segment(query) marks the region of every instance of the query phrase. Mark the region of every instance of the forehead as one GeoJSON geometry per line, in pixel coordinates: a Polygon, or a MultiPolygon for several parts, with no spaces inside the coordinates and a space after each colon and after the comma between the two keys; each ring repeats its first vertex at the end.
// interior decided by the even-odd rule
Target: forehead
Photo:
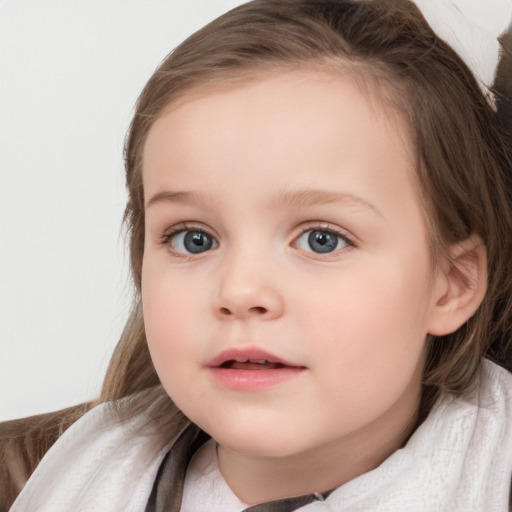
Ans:
{"type": "MultiPolygon", "coordinates": [[[[149,131],[143,153],[150,151],[155,131],[159,132],[167,126],[167,136],[171,135],[170,129],[175,128],[173,135],[186,134],[194,123],[203,123],[206,130],[210,127],[204,120],[211,120],[211,116],[216,116],[218,129],[226,121],[232,111],[236,110],[246,115],[247,121],[272,123],[273,118],[315,121],[326,111],[338,110],[345,119],[354,113],[371,118],[370,122],[383,126],[412,157],[414,152],[410,130],[404,115],[402,105],[404,99],[394,98],[399,94],[388,80],[381,80],[378,73],[367,72],[370,68],[366,66],[333,65],[296,68],[266,68],[251,70],[233,77],[215,78],[205,84],[196,85],[177,96],[158,116],[149,131]],[[347,100],[356,107],[350,111],[346,109],[347,100]],[[261,109],[260,106],[272,108],[261,109]]],[[[366,135],[371,136],[371,130],[366,129],[366,135]]],[[[303,125],[304,131],[307,132],[307,125],[303,125]]],[[[197,133],[197,126],[193,131],[197,133]]]]}
{"type": "Polygon", "coordinates": [[[317,185],[327,188],[339,185],[339,177],[343,174],[347,188],[359,186],[356,182],[372,181],[378,176],[383,188],[390,177],[382,178],[389,169],[399,170],[403,174],[396,182],[410,184],[414,174],[413,148],[406,123],[397,111],[377,99],[378,95],[369,93],[369,88],[362,89],[354,77],[309,70],[294,70],[227,86],[214,84],[195,89],[167,107],[150,129],[143,155],[143,175],[146,197],[165,188],[201,187],[208,191],[223,190],[226,184],[241,179],[248,183],[267,177],[271,188],[288,188],[292,179],[301,189],[317,185]]]}
{"type": "Polygon", "coordinates": [[[165,109],[150,129],[143,152],[143,169],[145,175],[155,165],[154,156],[166,159],[170,170],[177,155],[176,149],[189,154],[202,150],[210,152],[212,158],[229,156],[233,161],[241,157],[248,163],[252,156],[247,151],[252,136],[252,151],[256,152],[264,150],[270,163],[273,158],[291,156],[303,150],[304,156],[319,157],[306,150],[315,148],[332,157],[332,152],[342,153],[346,156],[360,149],[364,154],[372,148],[393,151],[414,161],[413,146],[407,123],[397,110],[381,101],[381,94],[373,94],[370,87],[361,87],[361,80],[348,76],[311,70],[297,70],[278,74],[269,73],[258,79],[254,78],[235,84],[214,83],[185,93],[165,109]],[[217,154],[226,150],[226,146],[230,147],[230,155],[217,154]],[[355,141],[358,147],[349,150],[355,141]]]}

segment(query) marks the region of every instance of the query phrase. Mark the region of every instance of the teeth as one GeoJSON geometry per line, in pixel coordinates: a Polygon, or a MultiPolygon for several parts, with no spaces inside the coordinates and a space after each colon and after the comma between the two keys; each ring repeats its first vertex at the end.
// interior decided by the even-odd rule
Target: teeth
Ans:
{"type": "Polygon", "coordinates": [[[247,363],[262,364],[267,364],[268,362],[268,360],[264,359],[251,359],[246,361],[247,363]]]}

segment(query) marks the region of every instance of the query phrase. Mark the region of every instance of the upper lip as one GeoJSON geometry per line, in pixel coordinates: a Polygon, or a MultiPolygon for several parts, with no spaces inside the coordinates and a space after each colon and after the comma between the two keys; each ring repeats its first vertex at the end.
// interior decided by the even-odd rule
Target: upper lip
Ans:
{"type": "Polygon", "coordinates": [[[252,361],[266,361],[270,363],[274,363],[281,364],[285,366],[296,367],[302,367],[299,365],[295,364],[264,350],[257,347],[247,347],[245,348],[232,348],[225,350],[220,353],[207,363],[206,367],[218,367],[229,361],[243,362],[252,361]]]}

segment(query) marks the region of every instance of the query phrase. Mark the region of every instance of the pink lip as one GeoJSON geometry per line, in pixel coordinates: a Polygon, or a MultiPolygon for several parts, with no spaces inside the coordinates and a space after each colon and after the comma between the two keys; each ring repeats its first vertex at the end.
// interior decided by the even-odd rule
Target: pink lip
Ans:
{"type": "Polygon", "coordinates": [[[239,362],[244,362],[248,360],[266,360],[271,363],[276,363],[291,367],[297,367],[299,366],[256,347],[249,347],[245,348],[235,348],[226,350],[222,352],[205,365],[211,367],[219,367],[224,363],[231,360],[239,362]]]}
{"type": "Polygon", "coordinates": [[[248,347],[241,349],[229,349],[222,352],[214,358],[206,365],[215,381],[222,386],[235,390],[246,391],[254,391],[263,390],[276,385],[302,373],[306,367],[297,365],[256,347],[248,347]],[[255,361],[264,360],[271,364],[279,364],[278,368],[249,369],[224,367],[223,364],[232,361],[243,363],[250,360],[255,361]]]}

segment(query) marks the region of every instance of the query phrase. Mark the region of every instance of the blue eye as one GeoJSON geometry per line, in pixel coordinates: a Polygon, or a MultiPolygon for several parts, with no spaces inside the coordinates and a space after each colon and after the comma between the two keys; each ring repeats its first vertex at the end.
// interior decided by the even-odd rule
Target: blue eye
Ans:
{"type": "Polygon", "coordinates": [[[199,230],[184,230],[167,236],[173,250],[180,253],[191,254],[199,254],[215,248],[217,247],[217,242],[211,235],[199,230]]]}
{"type": "Polygon", "coordinates": [[[348,245],[349,245],[348,241],[343,237],[329,230],[306,230],[299,238],[297,242],[297,247],[301,250],[323,254],[332,252],[340,249],[348,245]]]}

